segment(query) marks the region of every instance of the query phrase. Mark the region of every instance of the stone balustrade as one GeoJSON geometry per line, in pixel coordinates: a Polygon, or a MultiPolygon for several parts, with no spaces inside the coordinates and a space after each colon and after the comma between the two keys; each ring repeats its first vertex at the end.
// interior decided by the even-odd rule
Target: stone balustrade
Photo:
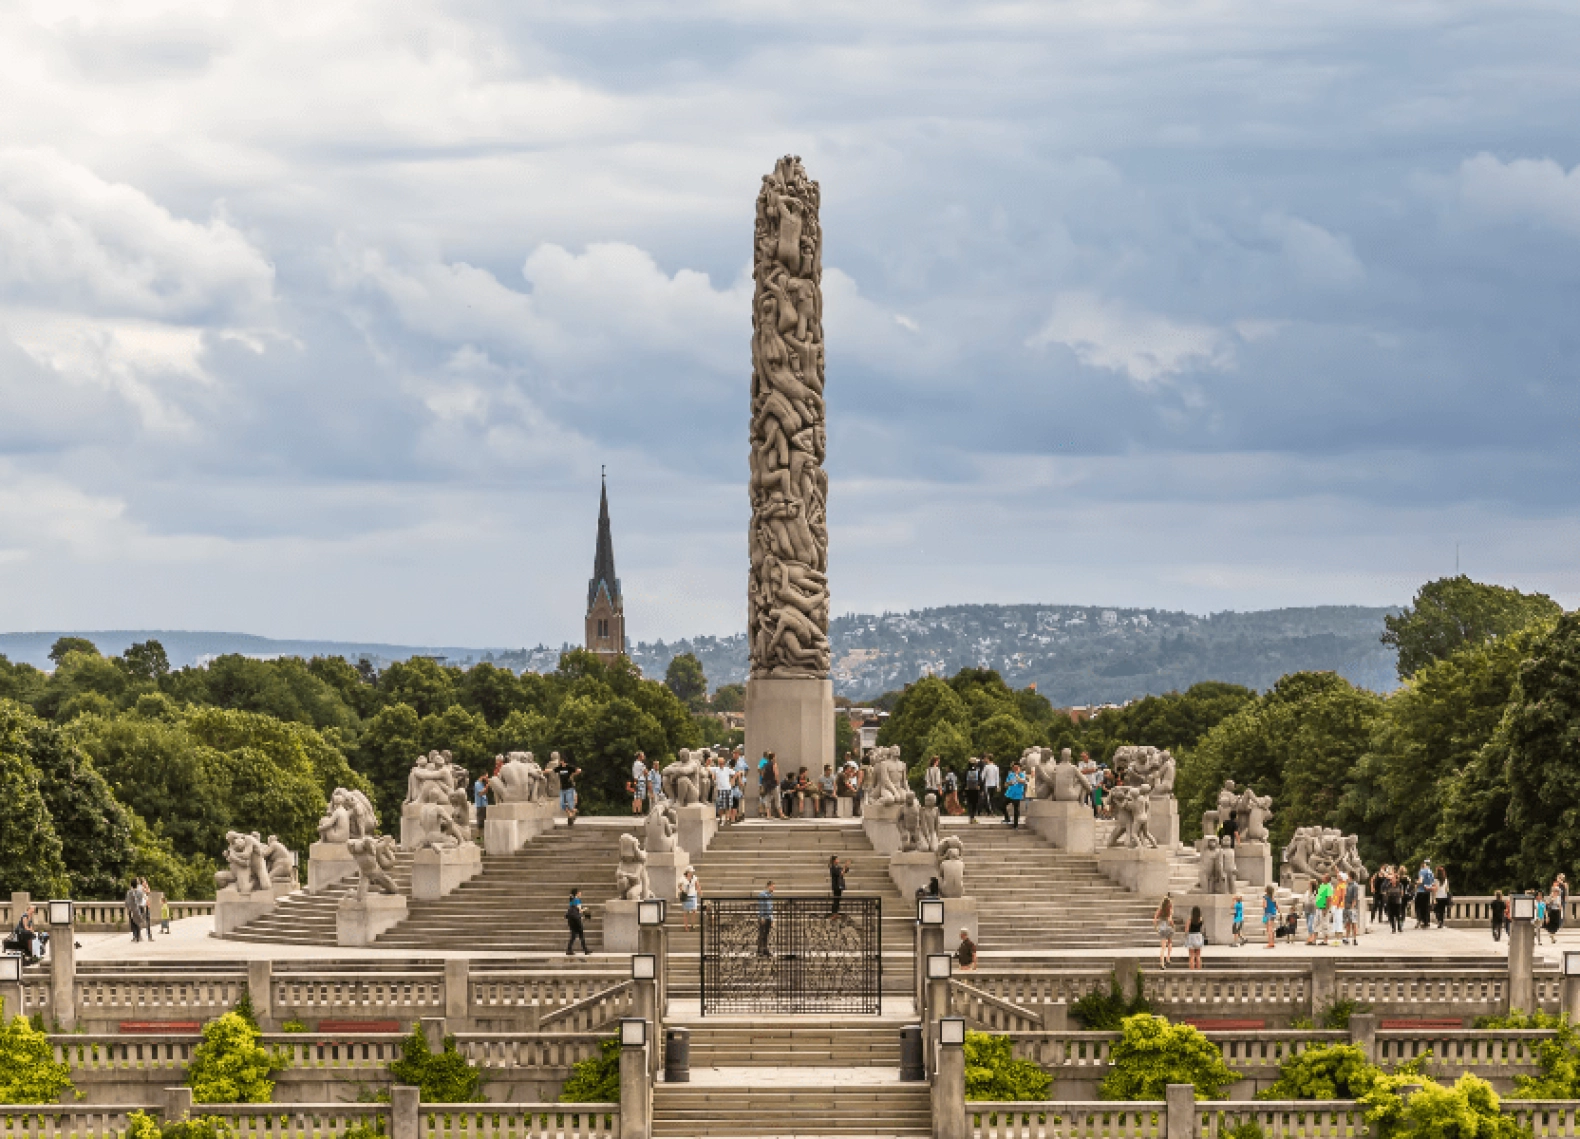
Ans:
{"type": "Polygon", "coordinates": [[[276,1020],[296,1019],[308,1022],[326,1019],[389,1019],[403,1022],[414,1021],[426,1016],[444,1016],[446,1007],[444,975],[433,971],[320,977],[276,974],[272,984],[272,1009],[276,1020]]]}
{"type": "Polygon", "coordinates": [[[1122,1103],[1108,1101],[1022,1102],[970,1101],[966,1104],[966,1139],[1140,1139],[1165,1139],[1167,1132],[1167,1113],[1163,1101],[1137,1101],[1122,1103]]]}
{"type": "MultiPolygon", "coordinates": [[[[74,906],[74,926],[82,932],[103,932],[130,931],[126,918],[124,900],[109,901],[75,901],[74,906]]],[[[214,915],[215,901],[168,901],[172,921],[193,917],[214,915]]],[[[8,929],[14,927],[20,916],[19,908],[7,900],[0,903],[0,925],[8,929]]],[[[48,900],[38,899],[30,904],[36,908],[46,905],[48,900]]],[[[156,909],[154,920],[160,920],[156,909]]]]}
{"type": "Polygon", "coordinates": [[[50,1105],[0,1106],[0,1135],[13,1139],[123,1139],[130,1125],[130,1115],[138,1110],[157,1115],[160,1109],[151,1105],[126,1104],[95,1106],[78,1104],[66,1106],[50,1105]]]}
{"type": "Polygon", "coordinates": [[[1268,1100],[1252,1102],[1215,1102],[1198,1104],[1193,1126],[1186,1131],[1197,1139],[1223,1139],[1232,1128],[1248,1123],[1259,1125],[1266,1139],[1318,1139],[1363,1136],[1368,1133],[1364,1109],[1353,1101],[1268,1100]]]}

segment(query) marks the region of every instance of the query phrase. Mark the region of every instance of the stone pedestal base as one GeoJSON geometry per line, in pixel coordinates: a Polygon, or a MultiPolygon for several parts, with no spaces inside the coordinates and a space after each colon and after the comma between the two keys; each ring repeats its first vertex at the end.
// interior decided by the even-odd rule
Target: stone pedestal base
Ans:
{"type": "Polygon", "coordinates": [[[767,750],[775,753],[781,777],[804,766],[815,780],[826,765],[834,765],[834,714],[832,682],[828,679],[751,677],[745,686],[745,753],[753,766],[748,779],[748,794],[754,810],[758,786],[756,763],[767,750]]]}
{"type": "Polygon", "coordinates": [[[534,802],[521,802],[490,805],[485,814],[483,841],[486,852],[491,855],[512,855],[535,837],[552,829],[555,817],[559,813],[557,803],[548,799],[534,802]]]}
{"type": "Polygon", "coordinates": [[[698,803],[677,808],[677,839],[679,847],[694,856],[699,856],[707,850],[716,832],[718,824],[713,804],[698,803]]]}
{"type": "Polygon", "coordinates": [[[837,808],[836,813],[836,818],[855,818],[855,797],[846,795],[838,797],[836,801],[837,808]]]}
{"type": "Polygon", "coordinates": [[[1236,876],[1240,881],[1259,888],[1274,883],[1273,873],[1272,852],[1269,844],[1263,843],[1242,842],[1235,848],[1236,868],[1236,876]]]}
{"type": "Polygon", "coordinates": [[[1025,806],[1026,822],[1036,834],[1064,850],[1079,853],[1092,853],[1095,848],[1095,820],[1090,806],[1076,802],[1037,799],[1028,801],[1025,806]]]}
{"type": "Polygon", "coordinates": [[[894,852],[889,858],[889,875],[908,905],[915,896],[918,889],[925,888],[933,878],[939,875],[936,853],[929,851],[894,852]]]}
{"type": "Polygon", "coordinates": [[[968,930],[970,939],[981,948],[978,935],[978,907],[976,898],[962,897],[944,899],[945,923],[943,928],[945,949],[950,952],[954,952],[959,943],[959,934],[962,929],[968,930]]]}
{"type": "Polygon", "coordinates": [[[403,803],[400,825],[399,848],[403,850],[411,850],[422,837],[423,832],[419,822],[420,804],[403,803]]]}
{"type": "Polygon", "coordinates": [[[346,843],[314,842],[309,849],[308,878],[308,889],[310,893],[321,893],[338,882],[357,873],[358,869],[346,843]]]}
{"type": "Polygon", "coordinates": [[[1301,897],[1304,908],[1305,897],[1310,888],[1312,877],[1306,874],[1294,874],[1286,865],[1281,868],[1281,878],[1280,885],[1301,897]]]}
{"type": "Polygon", "coordinates": [[[244,925],[273,911],[278,899],[287,896],[295,891],[295,885],[280,883],[269,889],[255,891],[246,895],[241,894],[234,886],[217,891],[215,909],[215,935],[222,938],[244,925]]]}
{"type": "Polygon", "coordinates": [[[602,948],[604,952],[627,953],[637,953],[639,946],[637,912],[638,902],[633,900],[613,899],[603,904],[602,937],[602,948]]]}
{"type": "Polygon", "coordinates": [[[1169,889],[1171,874],[1170,852],[1161,847],[1153,848],[1108,847],[1097,851],[1099,869],[1109,878],[1126,889],[1147,896],[1156,896],[1159,900],[1169,889]]]}
{"type": "Polygon", "coordinates": [[[401,895],[370,893],[362,900],[353,895],[342,899],[336,908],[336,936],[338,946],[357,947],[370,945],[377,937],[405,919],[408,911],[407,899],[401,895]]]}
{"type": "Polygon", "coordinates": [[[1216,894],[1212,895],[1188,894],[1176,901],[1174,913],[1176,951],[1184,946],[1185,935],[1193,907],[1201,907],[1207,941],[1212,946],[1219,947],[1233,945],[1232,931],[1234,902],[1232,895],[1216,894]]]}
{"type": "Polygon", "coordinates": [[[474,842],[451,848],[425,848],[415,855],[412,865],[411,894],[413,900],[432,901],[445,896],[481,871],[482,851],[474,842]]]}
{"type": "Polygon", "coordinates": [[[900,803],[878,804],[869,799],[863,803],[862,828],[874,849],[878,854],[891,855],[899,852],[901,845],[898,821],[902,809],[900,803]]]}
{"type": "Polygon", "coordinates": [[[1159,847],[1166,850],[1175,850],[1179,845],[1179,836],[1180,832],[1177,800],[1171,796],[1164,798],[1150,798],[1149,803],[1149,832],[1156,841],[1159,847]]]}
{"type": "Polygon", "coordinates": [[[672,851],[648,853],[646,865],[651,889],[656,897],[665,900],[670,907],[677,905],[677,887],[683,875],[683,871],[690,863],[690,855],[686,850],[677,849],[672,851]]]}

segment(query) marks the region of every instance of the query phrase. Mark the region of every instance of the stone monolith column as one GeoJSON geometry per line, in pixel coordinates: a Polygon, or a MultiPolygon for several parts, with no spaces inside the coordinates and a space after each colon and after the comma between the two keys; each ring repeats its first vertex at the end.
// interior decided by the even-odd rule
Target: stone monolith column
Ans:
{"type": "Polygon", "coordinates": [[[775,752],[781,774],[805,766],[815,779],[833,760],[834,714],[830,666],[826,504],[824,377],[819,190],[796,157],[784,157],[764,179],[756,205],[750,449],[752,518],[749,539],[748,631],[751,668],[745,697],[746,747],[753,769],[747,790],[754,803],[757,791],[756,762],[766,750],[775,752]]]}

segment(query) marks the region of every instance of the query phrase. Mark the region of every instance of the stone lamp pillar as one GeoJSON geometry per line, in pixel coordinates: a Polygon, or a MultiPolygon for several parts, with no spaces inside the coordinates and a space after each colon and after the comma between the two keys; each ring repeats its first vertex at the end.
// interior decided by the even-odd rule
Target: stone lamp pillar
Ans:
{"type": "Polygon", "coordinates": [[[935,1052],[936,1058],[931,1098],[934,1139],[967,1139],[964,1063],[964,1047],[965,1021],[961,1018],[948,1017],[937,1020],[938,1039],[935,1052]]]}

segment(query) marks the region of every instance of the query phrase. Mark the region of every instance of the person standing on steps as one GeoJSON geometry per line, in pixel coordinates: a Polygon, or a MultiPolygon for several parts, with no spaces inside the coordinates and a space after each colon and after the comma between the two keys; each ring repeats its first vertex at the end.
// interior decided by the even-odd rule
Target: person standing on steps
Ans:
{"type": "Polygon", "coordinates": [[[644,753],[639,751],[632,765],[631,773],[632,803],[632,815],[641,815],[646,813],[646,799],[648,787],[647,776],[647,770],[644,753]]]}
{"type": "Polygon", "coordinates": [[[758,905],[758,926],[757,957],[771,957],[770,942],[774,920],[773,901],[775,885],[774,880],[769,880],[764,889],[757,895],[758,905]]]}
{"type": "Polygon", "coordinates": [[[970,825],[976,823],[981,800],[982,762],[979,757],[972,757],[966,773],[965,782],[970,825]]]}
{"type": "Polygon", "coordinates": [[[1203,915],[1200,906],[1193,906],[1187,926],[1188,970],[1202,970],[1202,951],[1205,943],[1203,915]]]}
{"type": "Polygon", "coordinates": [[[1160,968],[1167,969],[1172,955],[1173,939],[1175,930],[1173,918],[1173,903],[1171,897],[1165,896],[1154,914],[1155,929],[1160,940],[1160,949],[1159,962],[1160,968]]]}
{"type": "Polygon", "coordinates": [[[579,889],[572,889],[569,898],[565,918],[569,931],[569,938],[565,955],[572,956],[575,944],[580,940],[583,956],[589,955],[584,928],[584,906],[579,889]]]}
{"type": "Polygon", "coordinates": [[[1414,900],[1417,929],[1429,928],[1432,896],[1436,881],[1428,860],[1424,860],[1416,877],[1417,887],[1414,900]]]}
{"type": "Polygon", "coordinates": [[[581,769],[567,764],[560,769],[561,788],[560,793],[560,806],[566,816],[568,826],[574,825],[579,813],[578,809],[579,797],[576,785],[576,779],[581,773],[581,769]]]}
{"type": "Polygon", "coordinates": [[[993,804],[994,794],[1000,787],[1000,771],[991,754],[987,752],[984,756],[981,787],[983,811],[990,815],[996,812],[993,804]]]}
{"type": "Polygon", "coordinates": [[[1266,948],[1271,949],[1275,948],[1279,913],[1275,890],[1272,884],[1265,886],[1263,906],[1263,918],[1266,937],[1266,948]]]}
{"type": "Polygon", "coordinates": [[[978,953],[976,944],[972,941],[969,935],[969,929],[963,927],[960,931],[960,942],[955,955],[961,971],[966,972],[975,972],[978,966],[978,953]]]}
{"type": "Polygon", "coordinates": [[[765,750],[758,763],[759,795],[759,816],[765,818],[781,817],[779,806],[779,778],[775,754],[765,750]]]}
{"type": "Polygon", "coordinates": [[[941,766],[941,756],[935,755],[930,758],[929,764],[924,773],[924,793],[931,792],[937,795],[940,804],[944,799],[944,785],[943,770],[941,766]]]}
{"type": "Polygon", "coordinates": [[[676,888],[683,905],[683,931],[691,933],[694,917],[700,905],[700,886],[693,867],[687,866],[683,873],[683,878],[676,888]]]}
{"type": "Polygon", "coordinates": [[[1243,935],[1244,923],[1244,901],[1242,895],[1235,893],[1233,900],[1232,932],[1233,944],[1237,947],[1242,946],[1246,943],[1243,935]]]}
{"type": "Polygon", "coordinates": [[[1020,762],[1017,760],[1012,763],[1006,778],[1004,793],[1004,823],[1014,829],[1018,829],[1022,803],[1025,793],[1026,777],[1021,768],[1020,762]]]}
{"type": "Polygon", "coordinates": [[[488,786],[486,770],[480,773],[473,785],[473,801],[478,831],[482,832],[486,818],[488,786]]]}
{"type": "Polygon", "coordinates": [[[837,855],[831,855],[829,861],[830,888],[833,899],[830,917],[840,913],[841,899],[846,889],[846,874],[851,866],[848,860],[842,862],[837,855]]]}

